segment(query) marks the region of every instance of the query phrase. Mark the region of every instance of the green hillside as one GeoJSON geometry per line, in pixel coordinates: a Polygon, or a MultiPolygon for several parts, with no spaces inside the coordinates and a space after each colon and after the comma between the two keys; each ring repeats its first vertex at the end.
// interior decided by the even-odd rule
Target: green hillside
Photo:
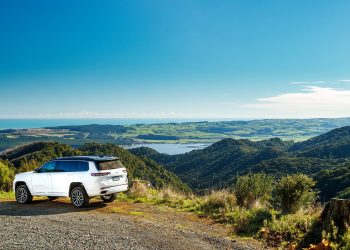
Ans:
{"type": "Polygon", "coordinates": [[[341,128],[335,129],[329,132],[316,137],[310,139],[306,141],[297,143],[292,146],[290,151],[295,152],[299,155],[308,157],[327,158],[343,158],[350,157],[350,126],[346,126],[341,128]]]}
{"type": "Polygon", "coordinates": [[[350,127],[343,127],[303,142],[297,143],[283,141],[277,138],[255,142],[247,140],[224,139],[204,149],[194,151],[184,154],[171,156],[157,153],[156,151],[145,148],[133,149],[130,151],[136,154],[148,157],[162,164],[168,169],[176,174],[193,189],[199,191],[206,189],[227,187],[232,185],[237,175],[241,175],[250,172],[264,172],[272,175],[278,177],[288,174],[299,173],[304,173],[314,178],[317,182],[317,188],[321,191],[320,195],[323,200],[338,195],[344,197],[350,197],[350,127]]]}

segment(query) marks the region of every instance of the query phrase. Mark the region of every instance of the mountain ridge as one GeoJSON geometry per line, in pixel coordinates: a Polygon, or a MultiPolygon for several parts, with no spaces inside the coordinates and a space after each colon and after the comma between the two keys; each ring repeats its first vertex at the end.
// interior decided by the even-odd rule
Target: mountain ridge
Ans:
{"type": "MultiPolygon", "coordinates": [[[[280,138],[272,138],[268,140],[256,141],[252,141],[244,139],[224,139],[206,148],[192,151],[186,154],[176,155],[157,154],[156,151],[146,149],[130,150],[135,154],[147,156],[158,162],[177,175],[194,190],[199,191],[214,188],[219,188],[230,187],[234,182],[237,175],[244,174],[251,172],[263,172],[274,175],[277,178],[283,175],[295,173],[304,173],[309,175],[319,181],[317,186],[321,193],[321,197],[328,198],[332,197],[342,191],[342,187],[350,187],[350,179],[342,178],[337,169],[341,168],[343,172],[349,172],[350,177],[350,126],[346,126],[331,131],[311,139],[301,142],[282,141],[280,138]],[[326,175],[342,179],[342,184],[331,190],[323,188],[324,182],[332,181],[323,177],[326,175]]],[[[342,195],[350,195],[350,191],[342,195]]]]}

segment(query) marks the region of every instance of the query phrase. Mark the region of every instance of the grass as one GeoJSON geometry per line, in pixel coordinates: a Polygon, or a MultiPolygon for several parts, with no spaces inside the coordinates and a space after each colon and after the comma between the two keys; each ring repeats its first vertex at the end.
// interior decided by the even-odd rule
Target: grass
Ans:
{"type": "Polygon", "coordinates": [[[142,216],[142,217],[146,216],[146,213],[139,211],[131,211],[130,210],[129,215],[138,216],[142,216]]]}
{"type": "Polygon", "coordinates": [[[161,190],[149,188],[143,183],[139,182],[126,193],[123,193],[118,196],[118,200],[123,201],[137,203],[143,203],[174,208],[180,211],[192,212],[202,217],[210,218],[219,223],[223,223],[232,226],[232,234],[238,236],[258,239],[266,242],[269,246],[278,247],[289,247],[293,246],[306,247],[318,240],[321,242],[321,238],[315,237],[314,233],[317,228],[318,219],[322,208],[318,207],[299,212],[295,214],[283,215],[279,212],[269,207],[244,208],[237,205],[234,194],[228,190],[214,191],[207,195],[203,196],[186,195],[175,192],[168,188],[161,190]]]}
{"type": "Polygon", "coordinates": [[[13,191],[9,192],[1,192],[0,190],[0,199],[4,199],[5,200],[10,199],[14,199],[15,195],[13,191]]]}

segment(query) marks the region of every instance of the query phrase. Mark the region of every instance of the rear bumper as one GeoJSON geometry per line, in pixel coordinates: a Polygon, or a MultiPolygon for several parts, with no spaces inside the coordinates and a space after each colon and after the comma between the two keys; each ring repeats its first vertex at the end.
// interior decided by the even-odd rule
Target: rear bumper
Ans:
{"type": "Polygon", "coordinates": [[[100,190],[95,193],[95,192],[90,194],[89,192],[89,196],[94,196],[107,195],[116,193],[126,191],[128,190],[128,185],[127,183],[125,184],[114,186],[101,188],[100,190]]]}

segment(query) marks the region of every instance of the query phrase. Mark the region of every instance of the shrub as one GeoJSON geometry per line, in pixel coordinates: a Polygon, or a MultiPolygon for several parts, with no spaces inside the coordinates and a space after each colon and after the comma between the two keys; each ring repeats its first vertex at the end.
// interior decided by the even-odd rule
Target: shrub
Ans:
{"type": "Polygon", "coordinates": [[[350,250],[350,230],[348,227],[344,230],[339,230],[339,228],[335,225],[334,221],[331,221],[331,227],[328,233],[323,232],[323,240],[329,243],[331,249],[350,250]]]}
{"type": "Polygon", "coordinates": [[[311,178],[304,174],[295,174],[293,175],[289,175],[282,177],[276,186],[275,192],[277,201],[281,208],[283,213],[294,213],[298,211],[301,207],[306,207],[315,202],[316,197],[316,193],[313,189],[316,183],[311,178]]]}
{"type": "Polygon", "coordinates": [[[209,195],[205,197],[200,209],[203,213],[210,216],[211,217],[216,216],[219,214],[224,214],[224,215],[232,210],[236,204],[236,200],[234,195],[228,191],[226,190],[222,190],[218,191],[214,191],[209,195]]]}
{"type": "Polygon", "coordinates": [[[304,241],[307,241],[306,237],[313,234],[318,222],[319,213],[311,214],[298,213],[296,214],[292,214],[284,215],[277,219],[275,215],[272,220],[266,224],[266,227],[262,231],[262,235],[271,246],[279,246],[296,245],[304,241]]]}
{"type": "Polygon", "coordinates": [[[343,236],[341,241],[341,245],[342,245],[344,250],[350,250],[350,229],[348,229],[343,236]]]}
{"type": "Polygon", "coordinates": [[[3,191],[10,191],[12,188],[12,184],[14,177],[14,170],[10,167],[1,162],[0,163],[0,190],[3,191]]]}
{"type": "Polygon", "coordinates": [[[272,220],[273,215],[273,211],[265,208],[258,208],[248,209],[236,207],[233,211],[226,215],[227,217],[227,222],[234,225],[234,231],[237,233],[252,236],[256,235],[267,222],[272,220]]]}
{"type": "Polygon", "coordinates": [[[274,181],[272,176],[267,175],[263,173],[249,173],[249,174],[242,176],[237,177],[237,180],[234,189],[235,197],[236,195],[238,205],[243,206],[248,208],[257,207],[260,203],[264,204],[270,199],[273,188],[274,181]]]}
{"type": "Polygon", "coordinates": [[[148,185],[144,182],[135,180],[132,185],[129,191],[132,196],[137,197],[149,197],[150,195],[148,188],[148,185]]]}

